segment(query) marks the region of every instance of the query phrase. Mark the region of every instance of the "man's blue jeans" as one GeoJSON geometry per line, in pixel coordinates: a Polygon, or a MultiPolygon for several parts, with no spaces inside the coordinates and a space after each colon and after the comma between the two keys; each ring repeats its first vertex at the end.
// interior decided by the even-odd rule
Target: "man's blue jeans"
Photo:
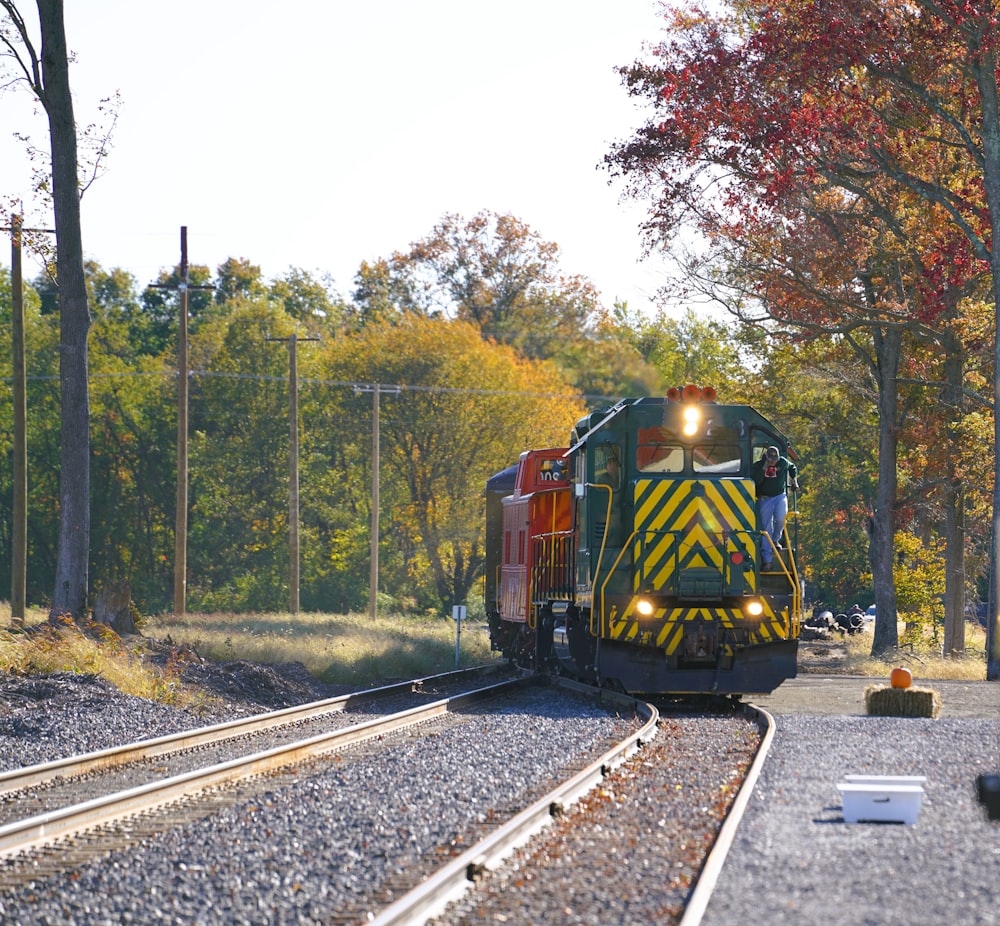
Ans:
{"type": "Polygon", "coordinates": [[[784,526],[788,510],[787,494],[783,493],[776,496],[765,496],[760,499],[761,530],[769,536],[762,536],[762,558],[765,565],[769,564],[773,558],[773,551],[769,537],[773,539],[775,543],[781,543],[784,526]]]}

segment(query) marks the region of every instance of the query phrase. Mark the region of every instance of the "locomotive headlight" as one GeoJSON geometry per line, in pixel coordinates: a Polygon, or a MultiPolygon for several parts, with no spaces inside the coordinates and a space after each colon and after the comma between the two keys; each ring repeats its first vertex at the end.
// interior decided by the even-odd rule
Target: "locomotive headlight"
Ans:
{"type": "Polygon", "coordinates": [[[692,437],[697,433],[700,422],[701,414],[699,408],[695,406],[685,406],[683,413],[684,422],[682,428],[682,433],[688,437],[692,437]]]}
{"type": "Polygon", "coordinates": [[[649,617],[655,612],[655,606],[653,602],[646,598],[639,598],[636,603],[635,609],[638,614],[643,617],[649,617]]]}
{"type": "Polygon", "coordinates": [[[750,617],[760,617],[763,613],[764,609],[763,604],[759,599],[749,599],[744,605],[743,611],[750,617]]]}

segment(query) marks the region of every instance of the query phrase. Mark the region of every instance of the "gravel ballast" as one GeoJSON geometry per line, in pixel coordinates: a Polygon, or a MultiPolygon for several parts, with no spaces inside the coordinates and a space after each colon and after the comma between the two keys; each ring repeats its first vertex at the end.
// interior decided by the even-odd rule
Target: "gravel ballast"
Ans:
{"type": "MultiPolygon", "coordinates": [[[[489,819],[495,807],[520,799],[582,755],[592,758],[636,727],[634,717],[618,718],[590,701],[548,688],[531,689],[499,707],[470,710],[467,723],[378,752],[358,749],[289,785],[264,791],[256,797],[63,874],[50,875],[0,894],[0,922],[7,924],[99,924],[119,922],[189,924],[325,924],[344,910],[363,910],[373,887],[416,865],[428,849],[469,838],[469,832],[489,819]]],[[[67,698],[36,702],[29,713],[38,722],[9,725],[0,738],[3,756],[24,755],[20,733],[44,742],[44,749],[34,748],[31,762],[75,751],[88,751],[162,732],[172,724],[156,705],[108,692],[85,706],[89,721],[68,737],[71,749],[58,741],[81,717],[67,698]]],[[[70,688],[72,679],[61,679],[58,687],[70,688]]]]}
{"type": "MultiPolygon", "coordinates": [[[[477,711],[471,722],[378,754],[356,756],[322,774],[238,803],[220,813],[68,872],[0,893],[0,920],[4,925],[138,923],[205,924],[330,924],[338,910],[362,910],[369,887],[418,862],[426,847],[446,842],[488,814],[495,803],[522,795],[566,761],[632,724],[580,699],[554,698],[550,689],[534,690],[516,707],[493,714],[477,711]]],[[[812,924],[897,926],[1000,924],[1000,823],[990,822],[976,800],[975,779],[979,773],[1000,771],[1000,724],[993,709],[976,716],[976,697],[996,697],[996,686],[975,682],[956,717],[958,694],[945,689],[943,716],[937,719],[867,717],[860,713],[864,680],[802,680],[832,713],[796,713],[796,682],[782,687],[775,739],[702,921],[706,926],[812,924]],[[850,773],[927,776],[918,825],[844,823],[837,782],[850,773]],[[828,690],[844,688],[845,698],[840,705],[828,690]]],[[[579,843],[562,842],[540,853],[526,846],[529,868],[515,861],[491,918],[477,919],[475,901],[467,902],[455,921],[524,923],[541,910],[515,901],[524,877],[547,854],[564,865],[544,921],[550,924],[608,923],[653,922],[673,922],[693,870],[690,858],[674,859],[675,879],[661,880],[666,901],[656,910],[623,905],[657,856],[666,858],[662,833],[675,831],[694,843],[692,821],[705,814],[705,793],[720,793],[723,747],[691,751],[683,781],[669,781],[670,800],[643,810],[649,830],[634,824],[627,852],[613,846],[611,818],[602,819],[593,838],[581,831],[572,835],[604,852],[604,865],[583,864],[579,843]],[[569,905],[561,892],[570,876],[581,879],[583,893],[569,905]]],[[[114,745],[284,704],[305,692],[284,690],[278,679],[255,705],[235,700],[210,718],[128,697],[89,675],[0,680],[0,767],[9,768],[114,745]]],[[[621,816],[637,775],[662,751],[677,735],[656,738],[592,799],[621,816]]],[[[717,734],[732,746],[732,729],[719,723],[717,734]]]]}

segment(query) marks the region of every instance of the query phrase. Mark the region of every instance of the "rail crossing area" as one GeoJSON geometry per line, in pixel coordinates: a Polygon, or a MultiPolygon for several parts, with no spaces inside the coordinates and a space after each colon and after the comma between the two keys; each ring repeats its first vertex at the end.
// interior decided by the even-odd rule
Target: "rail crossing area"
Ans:
{"type": "Polygon", "coordinates": [[[1000,881],[1000,821],[991,821],[977,796],[977,775],[1000,772],[1000,682],[934,681],[943,705],[938,719],[866,716],[862,692],[874,680],[845,677],[806,676],[791,680],[770,695],[754,701],[775,718],[774,740],[705,909],[682,922],[719,926],[735,923],[776,925],[805,923],[934,926],[945,923],[1000,924],[997,886],[1000,881]],[[917,822],[846,822],[839,784],[849,775],[926,777],[917,822]]]}

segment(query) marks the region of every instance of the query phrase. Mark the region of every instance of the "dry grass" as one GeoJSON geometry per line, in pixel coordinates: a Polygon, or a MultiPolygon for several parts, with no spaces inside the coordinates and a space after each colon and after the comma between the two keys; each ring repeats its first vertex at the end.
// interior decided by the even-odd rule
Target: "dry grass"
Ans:
{"type": "MultiPolygon", "coordinates": [[[[415,617],[380,616],[373,621],[366,615],[299,614],[224,614],[173,616],[168,614],[145,622],[141,632],[147,636],[192,645],[200,655],[218,662],[239,659],[268,664],[299,662],[315,677],[327,682],[365,685],[392,678],[408,678],[448,671],[455,668],[456,626],[452,619],[415,617]]],[[[483,623],[463,622],[460,644],[461,666],[480,665],[498,657],[490,651],[488,634],[483,623]]]]}
{"type": "MultiPolygon", "coordinates": [[[[191,614],[180,617],[168,615],[142,621],[141,637],[126,644],[100,624],[83,633],[71,624],[58,628],[48,627],[46,611],[33,611],[26,616],[27,632],[0,631],[0,671],[22,674],[69,672],[102,676],[125,693],[179,705],[197,706],[198,695],[184,689],[179,680],[181,665],[156,666],[142,656],[151,640],[191,646],[201,657],[217,662],[241,660],[265,664],[302,663],[312,676],[327,682],[365,687],[388,680],[430,675],[456,668],[456,625],[451,619],[381,616],[373,622],[366,615],[290,614],[191,614]]],[[[497,658],[490,650],[488,634],[483,623],[464,622],[460,642],[460,666],[483,664],[497,658]]],[[[9,605],[0,602],[0,627],[11,626],[9,605]]]]}
{"type": "MultiPolygon", "coordinates": [[[[95,625],[85,633],[70,622],[58,627],[49,626],[44,611],[28,615],[25,623],[29,631],[0,630],[0,671],[18,675],[28,675],[67,672],[75,674],[100,676],[124,693],[181,707],[196,708],[205,700],[201,695],[186,688],[179,680],[180,668],[169,664],[165,667],[155,666],[129,647],[103,625],[95,625]]],[[[11,627],[9,606],[4,604],[0,606],[0,626],[11,627]]]]}
{"type": "Polygon", "coordinates": [[[916,678],[927,679],[984,680],[986,672],[985,643],[985,632],[979,625],[968,623],[966,629],[966,650],[963,656],[946,658],[941,655],[940,648],[931,641],[917,641],[902,645],[892,653],[878,659],[871,655],[872,637],[870,633],[855,634],[846,638],[846,657],[836,671],[843,674],[887,678],[892,668],[897,665],[907,666],[916,678]]]}

